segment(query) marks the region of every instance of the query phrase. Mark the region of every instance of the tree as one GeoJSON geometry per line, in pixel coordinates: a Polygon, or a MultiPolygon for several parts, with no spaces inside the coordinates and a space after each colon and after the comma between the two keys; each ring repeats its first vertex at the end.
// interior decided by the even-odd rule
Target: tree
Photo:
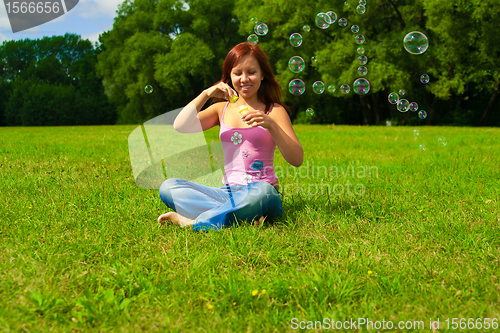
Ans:
{"type": "MultiPolygon", "coordinates": [[[[493,93],[490,105],[494,105],[498,94],[494,84],[498,75],[493,69],[498,67],[498,49],[494,27],[498,26],[498,7],[493,0],[477,1],[442,2],[438,0],[408,1],[381,0],[368,2],[366,14],[358,14],[356,9],[357,3],[345,5],[344,1],[312,1],[298,0],[293,2],[268,0],[253,2],[238,0],[236,7],[240,9],[237,13],[241,23],[240,32],[251,33],[253,24],[250,19],[254,16],[269,25],[269,35],[262,38],[261,46],[276,59],[276,70],[284,88],[293,77],[301,77],[306,83],[306,93],[299,98],[287,93],[287,100],[298,106],[303,113],[308,106],[318,111],[316,121],[325,122],[329,115],[348,123],[357,123],[359,118],[364,124],[380,123],[386,118],[398,118],[402,122],[418,121],[415,113],[402,114],[386,101],[389,92],[404,89],[410,101],[416,101],[429,112],[428,123],[436,123],[444,118],[444,112],[452,113],[463,106],[459,101],[450,111],[442,108],[444,101],[456,100],[463,101],[465,89],[470,85],[478,84],[477,89],[493,93]],[[354,79],[360,78],[357,48],[354,37],[362,33],[366,40],[363,46],[368,60],[366,77],[371,83],[370,93],[365,96],[358,96],[352,93],[354,79]],[[429,37],[430,48],[421,55],[410,55],[403,47],[403,37],[410,31],[421,31],[429,37]],[[330,11],[337,13],[337,21],[327,29],[319,29],[314,22],[317,13],[330,11]],[[301,55],[306,61],[306,70],[298,76],[287,69],[287,60],[294,55],[301,55]],[[326,85],[333,84],[338,88],[333,95],[317,95],[311,92],[312,83],[321,79],[326,85]],[[303,35],[304,43],[298,48],[293,48],[288,41],[290,34],[298,32],[303,35]],[[350,84],[351,94],[343,95],[337,90],[341,84],[350,84]],[[431,75],[431,82],[425,86],[418,80],[423,73],[431,75]],[[348,23],[344,29],[338,26],[339,18],[346,18],[348,23]],[[359,33],[352,33],[350,27],[355,24],[360,27],[359,33]],[[311,33],[304,32],[302,28],[305,23],[311,27],[311,33]],[[317,63],[311,63],[310,56],[317,56],[317,63]],[[486,66],[493,72],[486,72],[486,66]],[[352,118],[352,111],[356,117],[352,118]]],[[[475,109],[472,117],[478,121],[481,110],[475,109]]],[[[468,124],[473,124],[472,119],[468,119],[468,124]]]]}
{"type": "Polygon", "coordinates": [[[1,85],[6,93],[3,97],[0,109],[3,113],[4,125],[19,126],[42,125],[83,125],[112,123],[116,122],[116,111],[107,100],[101,80],[96,77],[95,70],[97,55],[100,51],[92,46],[91,42],[73,34],[33,40],[26,40],[4,42],[0,49],[0,53],[2,78],[1,85]]]}
{"type": "Polygon", "coordinates": [[[229,0],[217,1],[172,1],[137,0],[124,2],[120,7],[112,30],[100,36],[104,51],[98,56],[97,73],[102,79],[111,102],[117,107],[119,115],[119,123],[139,123],[171,110],[185,105],[197,94],[220,79],[223,59],[232,46],[244,38],[238,34],[238,22],[232,13],[234,9],[234,2],[229,0]],[[146,94],[143,88],[150,84],[154,90],[152,94],[146,94]]]}
{"type": "Polygon", "coordinates": [[[121,5],[112,30],[101,36],[103,50],[98,59],[98,75],[102,77],[110,100],[117,106],[121,122],[140,122],[184,105],[220,77],[222,61],[229,50],[255,31],[252,16],[269,26],[269,34],[260,37],[259,44],[269,56],[277,77],[285,92],[285,102],[292,108],[292,118],[314,123],[381,124],[389,118],[403,124],[459,124],[463,125],[500,124],[497,108],[499,91],[498,54],[499,46],[496,42],[496,29],[499,25],[498,7],[493,0],[446,2],[435,0],[369,0],[364,14],[357,13],[357,4],[343,0],[317,1],[298,0],[220,1],[128,0],[121,5]],[[415,112],[402,113],[386,100],[389,92],[406,90],[405,98],[416,103],[429,114],[426,120],[420,120],[415,112]],[[427,35],[430,45],[427,51],[419,55],[410,54],[404,48],[403,39],[410,31],[419,31],[427,35]],[[320,29],[314,21],[318,12],[334,11],[338,19],[326,29],[320,29]],[[304,71],[298,75],[288,69],[288,60],[297,54],[307,62],[304,71]],[[299,97],[288,92],[288,83],[295,78],[301,78],[306,84],[306,92],[299,97]],[[371,83],[368,95],[357,95],[353,90],[353,81],[363,76],[371,83]],[[364,76],[358,73],[360,46],[364,47],[368,72],[364,76]],[[293,32],[303,35],[303,44],[296,48],[290,44],[289,37],[293,32]],[[325,85],[325,92],[319,94],[313,93],[312,84],[321,80],[325,85]],[[148,83],[156,89],[152,95],[145,94],[143,90],[148,83]],[[425,73],[432,78],[428,84],[420,83],[420,76],[425,73]],[[342,84],[350,85],[350,93],[342,94],[339,89],[342,84]],[[366,41],[361,45],[355,42],[356,35],[363,35],[366,41]],[[314,108],[315,114],[312,118],[305,115],[306,108],[314,108]],[[339,27],[340,18],[348,19],[345,27],[339,27]],[[350,30],[353,24],[359,26],[359,32],[354,33],[350,30]],[[335,85],[335,93],[329,93],[328,85],[335,85]],[[310,25],[310,33],[303,30],[304,24],[310,25]],[[310,60],[315,55],[317,62],[310,60]]]}

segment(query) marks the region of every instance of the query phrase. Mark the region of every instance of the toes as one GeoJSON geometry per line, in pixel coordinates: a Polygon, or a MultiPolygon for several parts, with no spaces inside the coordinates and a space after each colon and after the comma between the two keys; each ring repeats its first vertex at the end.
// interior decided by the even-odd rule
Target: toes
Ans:
{"type": "Polygon", "coordinates": [[[158,217],[158,222],[163,225],[165,222],[166,221],[170,219],[170,213],[165,213],[167,214],[163,214],[158,217]]]}
{"type": "Polygon", "coordinates": [[[254,226],[256,227],[260,227],[263,223],[263,222],[265,219],[264,215],[263,217],[262,215],[258,220],[254,220],[254,226]]]}

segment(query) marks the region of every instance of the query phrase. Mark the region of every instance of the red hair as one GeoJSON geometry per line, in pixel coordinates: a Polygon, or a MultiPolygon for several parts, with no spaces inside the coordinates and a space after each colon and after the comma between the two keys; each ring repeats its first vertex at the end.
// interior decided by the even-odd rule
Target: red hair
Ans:
{"type": "Polygon", "coordinates": [[[234,89],[231,79],[231,71],[237,61],[248,54],[254,57],[258,62],[264,77],[263,81],[262,81],[257,94],[258,99],[266,105],[266,111],[275,103],[279,104],[285,108],[288,113],[288,107],[282,103],[282,88],[276,80],[272,69],[268,62],[268,56],[259,46],[245,42],[244,42],[237,45],[230,50],[225,59],[222,67],[223,73],[221,81],[227,84],[234,89]]]}

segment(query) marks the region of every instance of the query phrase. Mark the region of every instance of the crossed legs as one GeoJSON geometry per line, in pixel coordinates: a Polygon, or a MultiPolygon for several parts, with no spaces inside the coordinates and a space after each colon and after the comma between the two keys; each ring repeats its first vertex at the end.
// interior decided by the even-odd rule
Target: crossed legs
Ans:
{"type": "Polygon", "coordinates": [[[181,179],[172,178],[165,181],[160,188],[160,197],[165,204],[174,211],[159,216],[157,221],[163,225],[167,222],[184,227],[190,226],[195,230],[218,229],[231,226],[241,220],[253,221],[255,226],[260,226],[267,217],[271,219],[278,216],[282,216],[282,207],[279,195],[273,186],[265,182],[258,182],[247,185],[225,185],[220,188],[209,187],[181,179]]]}

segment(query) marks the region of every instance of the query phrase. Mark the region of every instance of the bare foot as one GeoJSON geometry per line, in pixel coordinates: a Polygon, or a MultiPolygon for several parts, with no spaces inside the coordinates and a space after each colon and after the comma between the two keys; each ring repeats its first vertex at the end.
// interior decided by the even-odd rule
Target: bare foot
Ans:
{"type": "Polygon", "coordinates": [[[180,225],[178,226],[185,227],[194,224],[194,220],[185,217],[177,213],[173,212],[168,212],[168,213],[160,215],[158,218],[158,222],[163,225],[164,225],[166,221],[170,221],[175,224],[180,225]]]}
{"type": "Polygon", "coordinates": [[[253,227],[259,227],[263,224],[263,220],[264,221],[266,217],[262,216],[257,220],[255,220],[253,225],[255,226],[253,227]]]}

